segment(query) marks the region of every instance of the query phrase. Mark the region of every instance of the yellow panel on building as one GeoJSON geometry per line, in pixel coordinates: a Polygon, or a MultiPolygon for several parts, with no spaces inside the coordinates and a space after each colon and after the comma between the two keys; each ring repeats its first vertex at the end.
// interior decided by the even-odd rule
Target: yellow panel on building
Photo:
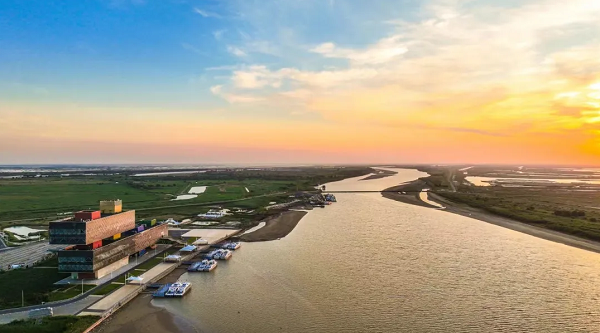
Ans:
{"type": "Polygon", "coordinates": [[[119,234],[115,234],[113,237],[113,240],[117,240],[121,238],[121,233],[117,233],[119,234]]]}
{"type": "Polygon", "coordinates": [[[100,201],[100,209],[101,213],[106,214],[112,214],[121,213],[122,211],[122,200],[116,199],[118,200],[106,200],[100,201]]]}

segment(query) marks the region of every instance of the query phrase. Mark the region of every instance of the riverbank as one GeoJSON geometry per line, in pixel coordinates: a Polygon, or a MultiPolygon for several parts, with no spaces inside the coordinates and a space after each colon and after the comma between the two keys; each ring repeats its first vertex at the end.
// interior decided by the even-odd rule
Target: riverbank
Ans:
{"type": "Polygon", "coordinates": [[[363,181],[370,180],[379,179],[395,175],[397,174],[397,172],[389,170],[379,169],[375,169],[376,172],[360,180],[363,181]]]}
{"type": "MultiPolygon", "coordinates": [[[[142,293],[110,317],[92,332],[101,333],[157,332],[160,333],[169,333],[200,332],[193,324],[163,308],[152,305],[152,295],[147,293],[142,293]]],[[[251,233],[241,236],[240,240],[248,242],[270,241],[284,237],[290,233],[307,213],[304,211],[286,211],[264,220],[265,226],[251,233]]],[[[176,282],[186,271],[185,267],[179,267],[158,282],[160,284],[176,282]]]]}
{"type": "MultiPolygon", "coordinates": [[[[163,308],[152,305],[152,295],[148,293],[142,293],[136,297],[126,305],[108,318],[96,329],[91,332],[97,333],[120,333],[141,332],[172,333],[195,332],[200,332],[194,325],[184,319],[173,314],[163,308]]],[[[186,272],[185,268],[181,267],[175,270],[159,281],[160,284],[177,282],[182,274],[186,272]]]]}
{"type": "MultiPolygon", "coordinates": [[[[432,192],[428,192],[429,198],[445,206],[444,211],[455,214],[475,219],[540,238],[594,252],[600,253],[600,242],[585,239],[575,236],[543,228],[538,227],[512,219],[496,215],[487,211],[464,204],[454,202],[432,192]]],[[[382,195],[387,198],[409,204],[437,209],[439,208],[428,204],[419,198],[419,193],[428,185],[423,181],[417,180],[408,183],[386,189],[386,191],[398,191],[401,193],[389,192],[382,192],[382,195]],[[407,194],[401,194],[403,190],[407,194]]]]}
{"type": "MultiPolygon", "coordinates": [[[[103,333],[155,332],[161,333],[200,332],[194,325],[163,308],[152,305],[152,294],[142,293],[110,317],[95,330],[92,332],[103,333]]],[[[290,233],[307,213],[304,211],[286,211],[264,220],[265,226],[251,233],[241,236],[240,240],[250,242],[268,241],[282,238],[290,233]]],[[[176,282],[187,270],[183,267],[179,267],[158,282],[162,284],[176,282]]]]}
{"type": "Polygon", "coordinates": [[[429,188],[425,182],[419,179],[403,184],[385,189],[382,195],[386,198],[398,201],[409,204],[431,208],[440,208],[429,204],[421,199],[420,196],[421,191],[429,188]]]}
{"type": "Polygon", "coordinates": [[[245,234],[240,237],[240,240],[246,242],[255,242],[275,240],[287,236],[307,213],[304,211],[286,211],[272,217],[270,217],[262,222],[265,222],[265,226],[251,233],[245,234]]]}

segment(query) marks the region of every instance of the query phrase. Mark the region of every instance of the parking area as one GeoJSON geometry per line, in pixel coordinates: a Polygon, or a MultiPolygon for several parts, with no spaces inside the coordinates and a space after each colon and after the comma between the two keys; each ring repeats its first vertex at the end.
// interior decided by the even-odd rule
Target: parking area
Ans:
{"type": "Polygon", "coordinates": [[[46,241],[42,241],[17,247],[13,247],[2,251],[2,255],[0,255],[0,269],[6,270],[9,265],[22,263],[28,266],[30,266],[39,261],[40,261],[52,251],[64,248],[64,245],[51,245],[46,241]]]}

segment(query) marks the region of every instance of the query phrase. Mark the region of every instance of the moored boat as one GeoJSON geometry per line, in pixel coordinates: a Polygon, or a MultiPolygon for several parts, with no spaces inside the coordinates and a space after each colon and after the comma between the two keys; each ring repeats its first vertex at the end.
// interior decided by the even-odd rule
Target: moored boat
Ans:
{"type": "Polygon", "coordinates": [[[218,249],[211,252],[206,256],[208,259],[221,260],[228,260],[232,256],[232,252],[230,250],[222,249],[218,249]]]}
{"type": "Polygon", "coordinates": [[[239,242],[223,242],[221,243],[220,243],[213,245],[213,247],[222,249],[231,250],[236,250],[240,248],[241,247],[241,243],[239,242]]]}
{"type": "Polygon", "coordinates": [[[217,267],[217,261],[213,259],[210,260],[206,260],[206,259],[199,262],[196,262],[189,267],[191,268],[188,268],[188,271],[193,272],[209,272],[213,270],[217,267]]]}
{"type": "Polygon", "coordinates": [[[188,292],[191,290],[191,285],[193,285],[189,282],[183,282],[185,283],[181,283],[176,289],[173,295],[175,297],[182,297],[188,292]]]}

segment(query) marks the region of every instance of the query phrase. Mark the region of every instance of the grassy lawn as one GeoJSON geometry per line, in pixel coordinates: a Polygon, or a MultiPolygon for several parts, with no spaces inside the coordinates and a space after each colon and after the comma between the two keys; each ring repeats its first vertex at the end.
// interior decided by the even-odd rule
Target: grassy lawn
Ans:
{"type": "MultiPolygon", "coordinates": [[[[148,270],[155,266],[159,263],[162,262],[162,256],[160,256],[148,260],[145,262],[137,266],[135,269],[146,270],[148,270]]],[[[137,271],[141,274],[143,272],[139,271],[137,271]]],[[[132,272],[132,274],[136,274],[134,273],[132,272]]]]}
{"type": "Polygon", "coordinates": [[[0,273],[0,305],[0,309],[19,307],[21,306],[21,292],[24,291],[25,305],[35,305],[50,301],[50,292],[58,288],[52,284],[70,275],[66,273],[60,273],[55,269],[41,269],[31,268],[29,269],[19,269],[0,273]]]}
{"type": "MultiPolygon", "coordinates": [[[[110,283],[105,285],[99,289],[93,292],[93,295],[105,295],[123,286],[124,284],[120,284],[112,283],[113,282],[110,283]]],[[[124,278],[121,275],[121,283],[123,283],[124,278]]]]}
{"type": "Polygon", "coordinates": [[[15,321],[8,324],[0,325],[0,332],[7,333],[79,333],[84,331],[95,322],[99,320],[100,317],[92,316],[57,316],[53,317],[47,317],[42,319],[38,325],[35,320],[25,320],[15,321]]]}
{"type": "MultiPolygon", "coordinates": [[[[73,284],[74,285],[69,285],[55,290],[48,294],[48,301],[53,302],[51,301],[56,301],[68,299],[75,297],[81,294],[82,290],[81,285],[73,284]]],[[[83,284],[83,292],[86,292],[96,287],[95,285],[87,285],[83,284]]]]}

